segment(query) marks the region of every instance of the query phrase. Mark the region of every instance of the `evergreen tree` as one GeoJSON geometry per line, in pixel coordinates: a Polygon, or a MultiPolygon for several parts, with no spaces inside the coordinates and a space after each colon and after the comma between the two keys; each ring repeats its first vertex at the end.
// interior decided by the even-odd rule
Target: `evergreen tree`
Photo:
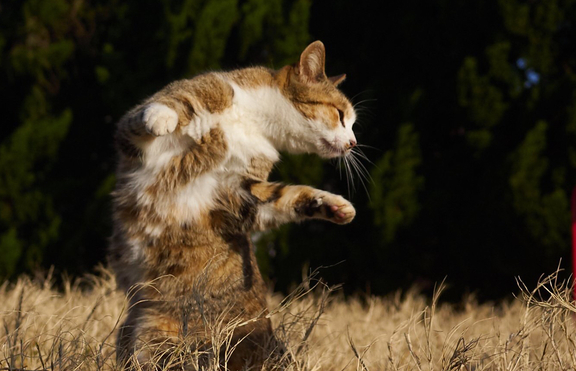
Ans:
{"type": "Polygon", "coordinates": [[[410,225],[418,215],[420,204],[418,200],[419,191],[423,188],[424,178],[418,172],[421,161],[418,134],[414,132],[413,124],[407,123],[399,127],[397,138],[394,149],[388,150],[374,166],[370,193],[372,197],[370,205],[374,211],[374,223],[383,233],[382,238],[383,242],[388,244],[393,241],[399,228],[410,225]]]}
{"type": "MultiPolygon", "coordinates": [[[[9,103],[4,107],[9,109],[1,132],[7,136],[0,145],[0,252],[0,278],[12,275],[18,269],[31,269],[39,266],[47,246],[57,240],[61,219],[53,203],[53,199],[44,187],[51,167],[57,157],[59,145],[67,134],[73,115],[70,107],[54,108],[51,98],[58,93],[62,82],[67,77],[66,64],[74,50],[74,44],[70,37],[71,30],[66,27],[70,5],[65,1],[55,1],[51,3],[30,0],[19,4],[20,13],[13,19],[6,19],[14,14],[3,10],[2,25],[7,23],[18,28],[2,32],[0,37],[2,41],[1,64],[4,72],[1,77],[3,89],[2,100],[9,103]],[[10,105],[16,99],[20,100],[19,104],[10,105]]],[[[10,3],[8,7],[17,5],[10,3]]]]}

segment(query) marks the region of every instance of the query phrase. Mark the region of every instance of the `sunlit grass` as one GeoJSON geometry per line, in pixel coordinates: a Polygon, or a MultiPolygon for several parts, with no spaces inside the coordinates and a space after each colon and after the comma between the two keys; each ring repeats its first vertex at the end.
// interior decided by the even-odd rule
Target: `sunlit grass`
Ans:
{"type": "MultiPolygon", "coordinates": [[[[558,272],[542,279],[536,288],[528,288],[519,280],[519,296],[513,301],[494,304],[479,304],[471,296],[456,305],[439,302],[443,288],[440,284],[433,298],[424,297],[414,290],[381,297],[343,299],[338,292],[314,280],[308,280],[287,299],[278,295],[270,295],[269,306],[277,336],[286,342],[287,353],[284,362],[273,361],[266,365],[266,369],[280,368],[294,370],[570,370],[576,367],[576,307],[571,298],[571,285],[558,280],[558,272]]],[[[0,337],[0,370],[116,370],[115,343],[116,331],[126,311],[126,303],[123,293],[116,291],[113,276],[103,268],[99,275],[66,282],[63,291],[55,291],[50,277],[31,279],[23,277],[13,284],[5,283],[0,287],[0,311],[2,330],[0,337]]],[[[189,348],[183,343],[174,347],[171,363],[175,370],[193,364],[206,355],[189,348]]],[[[227,341],[233,328],[242,324],[221,324],[212,342],[214,348],[235,346],[227,341]]],[[[212,361],[204,364],[206,370],[215,370],[222,362],[216,358],[220,349],[203,350],[213,356],[212,361]]]]}

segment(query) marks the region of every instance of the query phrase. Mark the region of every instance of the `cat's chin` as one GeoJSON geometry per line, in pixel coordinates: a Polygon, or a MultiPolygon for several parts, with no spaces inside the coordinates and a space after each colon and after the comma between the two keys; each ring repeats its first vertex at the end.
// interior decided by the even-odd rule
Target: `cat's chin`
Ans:
{"type": "Polygon", "coordinates": [[[321,139],[318,154],[322,157],[328,159],[340,157],[342,157],[346,155],[346,150],[338,147],[327,140],[325,139],[321,139]]]}
{"type": "Polygon", "coordinates": [[[347,154],[343,152],[333,153],[319,152],[321,153],[318,153],[319,156],[324,159],[333,159],[343,157],[347,154]]]}

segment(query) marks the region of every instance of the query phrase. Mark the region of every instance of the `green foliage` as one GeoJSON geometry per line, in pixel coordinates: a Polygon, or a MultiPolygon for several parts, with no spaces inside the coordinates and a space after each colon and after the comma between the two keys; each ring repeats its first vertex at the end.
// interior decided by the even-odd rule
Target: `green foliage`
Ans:
{"type": "Polygon", "coordinates": [[[189,70],[191,74],[194,74],[208,70],[212,70],[220,68],[219,62],[223,55],[232,27],[238,17],[237,0],[213,0],[207,2],[201,11],[199,16],[196,22],[193,39],[192,48],[189,55],[189,70]]]}
{"type": "Polygon", "coordinates": [[[71,108],[53,110],[52,96],[58,92],[62,81],[67,77],[66,64],[75,50],[74,41],[66,36],[70,26],[67,22],[70,5],[65,1],[30,1],[22,2],[20,15],[22,22],[18,40],[11,40],[12,46],[5,60],[7,74],[14,78],[21,78],[28,82],[19,87],[23,94],[22,104],[17,109],[19,114],[10,118],[19,122],[8,122],[8,127],[16,127],[0,144],[0,240],[0,250],[4,256],[0,261],[0,276],[8,277],[18,269],[31,269],[39,266],[48,245],[57,240],[61,219],[53,204],[53,198],[46,191],[45,186],[52,166],[57,159],[59,146],[68,133],[73,117],[71,108]]]}
{"type": "Polygon", "coordinates": [[[308,32],[310,0],[296,0],[291,8],[287,18],[275,38],[274,50],[275,54],[275,62],[279,65],[294,63],[295,58],[297,58],[310,40],[310,37],[308,32]]]}
{"type": "Polygon", "coordinates": [[[534,128],[529,131],[523,141],[511,155],[511,165],[510,185],[512,192],[516,211],[524,218],[528,231],[548,248],[556,249],[566,242],[567,228],[570,222],[569,197],[562,188],[565,180],[561,170],[557,169],[553,176],[553,188],[551,192],[543,194],[542,187],[544,177],[549,170],[549,160],[542,154],[547,145],[546,134],[548,127],[546,121],[539,121],[534,128]]]}
{"type": "Polygon", "coordinates": [[[172,68],[178,55],[178,51],[181,44],[190,39],[191,39],[194,33],[192,28],[190,27],[190,23],[196,19],[196,15],[200,13],[201,5],[201,1],[195,0],[184,0],[181,6],[178,6],[178,2],[174,2],[169,0],[163,0],[164,10],[164,16],[168,24],[169,29],[168,34],[166,37],[166,44],[168,45],[168,49],[166,53],[166,63],[167,67],[172,68]],[[171,8],[177,8],[173,11],[171,8]]]}
{"type": "MultiPolygon", "coordinates": [[[[16,228],[11,228],[0,235],[0,251],[3,251],[0,255],[0,277],[9,277],[15,273],[15,269],[24,249],[25,248],[21,245],[21,241],[18,237],[16,228]]],[[[5,215],[2,215],[2,219],[4,220],[5,215]]]]}
{"type": "MultiPolygon", "coordinates": [[[[500,89],[490,83],[490,77],[479,75],[476,58],[468,57],[465,60],[459,72],[459,102],[461,106],[467,108],[470,119],[477,126],[467,133],[467,138],[470,144],[479,149],[483,149],[489,146],[492,136],[489,128],[497,124],[501,119],[507,107],[503,100],[503,94],[500,89]]],[[[492,49],[490,54],[495,55],[494,50],[492,49]]]]}
{"type": "Polygon", "coordinates": [[[393,241],[399,228],[409,226],[417,216],[421,206],[418,201],[418,196],[424,185],[424,178],[417,172],[422,160],[418,134],[411,123],[406,123],[399,127],[394,149],[388,150],[384,155],[375,165],[372,174],[373,181],[370,188],[371,206],[374,212],[374,223],[382,230],[384,242],[389,243],[393,241]]]}
{"type": "Polygon", "coordinates": [[[538,202],[541,196],[540,187],[540,183],[544,174],[548,167],[548,162],[546,158],[541,158],[542,153],[546,146],[546,130],[548,125],[543,121],[539,121],[535,127],[528,132],[524,140],[512,156],[512,173],[510,179],[510,184],[514,192],[514,200],[516,209],[522,213],[526,213],[537,208],[538,202]]]}
{"type": "Polygon", "coordinates": [[[16,73],[31,76],[37,80],[39,84],[46,88],[51,89],[53,94],[57,80],[66,75],[65,63],[70,57],[74,50],[74,41],[66,37],[69,25],[67,15],[70,9],[68,2],[61,0],[48,2],[39,0],[27,1],[22,4],[22,13],[23,23],[20,32],[27,36],[12,48],[10,55],[11,61],[11,66],[16,73]]]}
{"type": "MultiPolygon", "coordinates": [[[[566,135],[561,127],[565,125],[566,131],[570,132],[571,104],[567,106],[568,120],[559,123],[554,115],[549,118],[556,121],[551,126],[545,119],[539,119],[531,130],[526,131],[524,138],[511,155],[510,184],[516,212],[523,217],[528,231],[534,238],[545,246],[548,253],[566,251],[570,219],[569,204],[569,193],[574,183],[568,182],[565,173],[570,163],[569,154],[573,149],[574,145],[568,145],[562,159],[555,150],[558,144],[546,139],[566,135]],[[554,158],[547,156],[547,152],[553,154],[554,158]]],[[[543,96],[539,95],[540,87],[534,86],[534,90],[525,103],[529,110],[542,113],[542,106],[555,104],[553,96],[569,86],[559,82],[566,78],[573,80],[571,71],[565,77],[557,75],[559,67],[556,61],[560,52],[557,45],[560,27],[567,21],[564,9],[572,7],[575,1],[554,0],[547,2],[539,2],[529,6],[513,1],[499,1],[507,29],[512,33],[523,38],[522,47],[515,47],[521,53],[517,56],[525,59],[528,65],[526,71],[531,70],[538,73],[540,80],[558,79],[558,82],[543,84],[543,96]]],[[[570,92],[571,97],[576,91],[574,86],[570,86],[563,94],[570,92]]],[[[532,88],[529,83],[525,88],[532,88]]],[[[574,132],[569,136],[574,139],[574,132]]]]}
{"type": "MultiPolygon", "coordinates": [[[[509,87],[506,91],[511,98],[517,98],[522,91],[522,79],[519,73],[514,66],[513,61],[510,60],[511,46],[510,42],[506,41],[502,41],[488,46],[485,53],[488,60],[489,66],[488,76],[496,83],[504,84],[509,87]]],[[[504,110],[502,102],[497,102],[500,111],[504,110]]]]}
{"type": "Polygon", "coordinates": [[[574,0],[554,0],[538,2],[530,4],[516,0],[499,0],[499,4],[506,28],[511,34],[526,38],[528,42],[523,51],[525,57],[529,60],[532,67],[544,74],[555,72],[554,57],[557,52],[554,39],[558,32],[559,28],[566,20],[566,15],[571,13],[562,10],[571,8],[574,4],[574,0]]]}
{"type": "Polygon", "coordinates": [[[42,103],[39,89],[35,88],[37,102],[33,98],[27,99],[26,107],[30,115],[0,147],[0,205],[1,209],[0,220],[1,231],[0,238],[0,250],[12,258],[0,260],[0,275],[7,276],[14,271],[18,257],[24,256],[23,267],[29,269],[35,267],[41,262],[46,246],[57,239],[60,220],[54,209],[51,197],[45,194],[42,189],[42,183],[50,166],[56,158],[58,146],[67,133],[72,117],[70,110],[66,110],[57,117],[41,112],[43,108],[29,107],[35,103],[42,103]]]}
{"type": "Polygon", "coordinates": [[[240,57],[245,58],[250,47],[265,37],[264,30],[272,25],[278,26],[281,19],[282,7],[282,0],[248,0],[243,4],[241,9],[244,21],[241,26],[241,35],[242,43],[240,46],[240,57]]]}
{"type": "Polygon", "coordinates": [[[249,0],[240,2],[236,0],[185,0],[180,3],[163,0],[165,18],[167,22],[167,40],[166,67],[173,68],[182,53],[187,53],[186,75],[191,75],[221,68],[230,39],[236,41],[239,47],[237,60],[243,60],[250,57],[250,51],[255,48],[267,50],[264,62],[272,62],[276,65],[293,62],[309,41],[308,24],[310,1],[306,0],[287,1],[283,0],[249,0]]]}

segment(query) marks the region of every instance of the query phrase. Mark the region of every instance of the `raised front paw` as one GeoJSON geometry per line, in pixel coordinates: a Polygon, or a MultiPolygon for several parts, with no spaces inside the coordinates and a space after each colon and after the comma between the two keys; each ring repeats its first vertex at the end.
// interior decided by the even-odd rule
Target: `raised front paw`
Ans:
{"type": "Polygon", "coordinates": [[[191,120],[187,125],[182,127],[182,132],[186,134],[196,141],[196,142],[200,142],[205,135],[210,132],[213,127],[210,114],[203,112],[196,112],[191,120]]]}
{"type": "Polygon", "coordinates": [[[349,223],[354,219],[356,212],[352,204],[341,196],[336,195],[326,192],[324,192],[313,198],[308,206],[308,215],[314,217],[328,220],[337,224],[345,224],[349,223]]]}
{"type": "Polygon", "coordinates": [[[160,136],[174,132],[178,123],[178,114],[172,109],[163,104],[157,103],[150,103],[145,109],[143,115],[143,121],[148,132],[153,135],[160,136]]]}

